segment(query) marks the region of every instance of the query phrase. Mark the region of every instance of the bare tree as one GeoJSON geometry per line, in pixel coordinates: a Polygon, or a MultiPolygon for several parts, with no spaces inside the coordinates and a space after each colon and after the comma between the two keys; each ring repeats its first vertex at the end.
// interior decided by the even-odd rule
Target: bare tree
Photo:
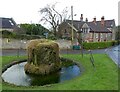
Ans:
{"type": "Polygon", "coordinates": [[[44,21],[46,24],[46,22],[50,23],[50,26],[51,24],[55,37],[56,35],[57,29],[60,23],[62,23],[63,20],[67,18],[68,10],[67,6],[64,10],[63,8],[63,11],[60,13],[58,12],[55,7],[56,5],[56,3],[52,5],[48,5],[45,7],[40,9],[40,11],[39,11],[41,15],[42,16],[41,21],[44,21]]]}

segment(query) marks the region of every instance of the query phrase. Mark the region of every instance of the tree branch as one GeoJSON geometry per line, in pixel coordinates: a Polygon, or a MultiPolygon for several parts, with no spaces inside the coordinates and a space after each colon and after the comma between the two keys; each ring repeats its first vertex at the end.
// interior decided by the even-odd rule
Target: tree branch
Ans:
{"type": "Polygon", "coordinates": [[[65,8],[64,11],[62,12],[62,14],[59,13],[57,10],[55,10],[55,6],[56,4],[53,5],[51,6],[50,5],[47,5],[47,6],[41,9],[40,9],[40,11],[39,11],[44,16],[42,17],[41,21],[43,21],[44,20],[46,22],[50,23],[51,26],[52,26],[53,29],[55,34],[56,34],[56,31],[59,25],[59,20],[61,24],[63,20],[63,17],[66,17],[66,15],[68,11],[65,8]],[[65,16],[64,16],[65,15],[65,16]]]}

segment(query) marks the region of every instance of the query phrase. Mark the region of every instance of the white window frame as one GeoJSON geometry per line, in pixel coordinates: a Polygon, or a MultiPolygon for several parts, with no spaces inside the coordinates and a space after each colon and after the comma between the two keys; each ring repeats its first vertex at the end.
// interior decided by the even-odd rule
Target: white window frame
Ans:
{"type": "Polygon", "coordinates": [[[108,35],[107,32],[105,36],[107,39],[108,35]]]}
{"type": "Polygon", "coordinates": [[[90,32],[90,28],[88,28],[88,34],[90,32]]]}
{"type": "Polygon", "coordinates": [[[101,33],[100,32],[100,37],[103,38],[103,34],[101,33]]]}
{"type": "Polygon", "coordinates": [[[96,32],[95,37],[98,38],[98,33],[97,34],[96,32]]]}

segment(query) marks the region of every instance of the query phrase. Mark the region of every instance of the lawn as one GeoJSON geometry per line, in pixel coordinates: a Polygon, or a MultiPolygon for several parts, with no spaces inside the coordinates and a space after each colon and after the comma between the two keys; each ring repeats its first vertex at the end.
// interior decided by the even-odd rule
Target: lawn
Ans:
{"type": "MultiPolygon", "coordinates": [[[[69,55],[62,55],[63,57],[68,58],[75,60],[81,64],[82,65],[82,69],[83,71],[81,75],[71,80],[66,81],[61,83],[55,84],[51,84],[47,86],[42,86],[22,87],[13,85],[6,83],[2,83],[2,89],[5,90],[118,90],[118,69],[117,67],[109,57],[105,54],[93,54],[93,55],[95,62],[95,67],[94,69],[90,61],[90,55],[85,53],[82,59],[81,55],[73,55],[67,54],[69,55]]],[[[2,58],[2,65],[4,68],[4,65],[12,61],[17,59],[18,60],[22,58],[25,58],[25,55],[24,57],[22,56],[18,58],[19,57],[13,56],[5,56],[1,57],[0,58],[2,58]]]]}

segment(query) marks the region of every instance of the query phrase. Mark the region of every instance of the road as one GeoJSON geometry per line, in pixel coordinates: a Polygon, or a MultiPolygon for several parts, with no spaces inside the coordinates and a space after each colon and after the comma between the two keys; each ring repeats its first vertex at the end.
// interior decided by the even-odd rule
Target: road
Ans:
{"type": "MultiPolygon", "coordinates": [[[[17,54],[22,55],[27,55],[27,51],[23,49],[18,49],[20,50],[16,49],[7,49],[9,50],[5,49],[7,50],[2,50],[2,52],[1,56],[8,56],[19,55],[17,54]]],[[[60,49],[60,54],[80,54],[81,52],[81,50],[76,50],[66,49],[62,49],[61,51],[60,49]]],[[[97,50],[92,50],[92,53],[98,53],[105,54],[105,49],[101,49],[97,50]]],[[[83,53],[89,53],[88,50],[83,50],[83,53]]]]}
{"type": "Polygon", "coordinates": [[[120,53],[120,45],[118,46],[114,46],[116,47],[106,49],[106,52],[110,58],[114,61],[114,63],[118,65],[119,68],[120,66],[120,55],[119,57],[120,53]]]}

